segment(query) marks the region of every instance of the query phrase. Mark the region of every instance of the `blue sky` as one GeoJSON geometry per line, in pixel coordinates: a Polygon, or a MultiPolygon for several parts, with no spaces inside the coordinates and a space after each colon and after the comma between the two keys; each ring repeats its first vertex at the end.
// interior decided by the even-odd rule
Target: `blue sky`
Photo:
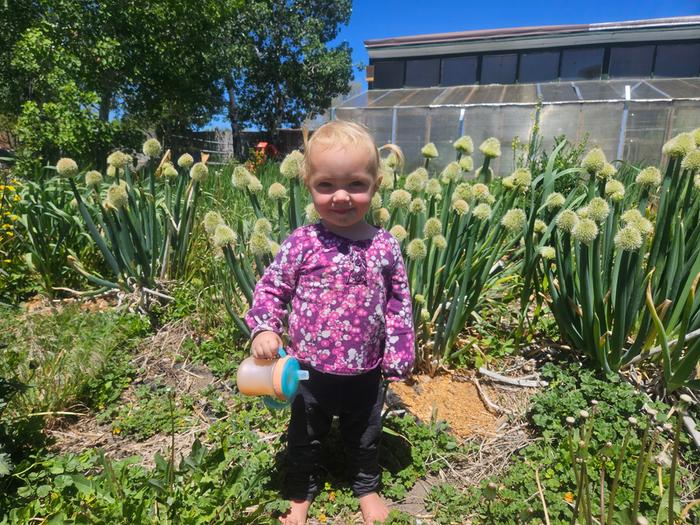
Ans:
{"type": "MultiPolygon", "coordinates": [[[[353,62],[367,64],[369,60],[363,44],[364,40],[389,37],[470,30],[540,25],[577,24],[695,15],[700,15],[700,0],[594,0],[558,1],[536,0],[515,1],[511,0],[490,0],[479,2],[461,0],[423,0],[419,1],[393,0],[354,0],[352,16],[349,25],[343,28],[339,36],[339,41],[348,41],[353,50],[353,62]]],[[[364,73],[355,70],[355,79],[364,82],[364,73]]]]}

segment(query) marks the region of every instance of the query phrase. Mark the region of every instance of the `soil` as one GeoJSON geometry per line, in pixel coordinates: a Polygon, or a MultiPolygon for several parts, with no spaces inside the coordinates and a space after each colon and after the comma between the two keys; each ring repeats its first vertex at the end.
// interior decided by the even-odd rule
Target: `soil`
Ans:
{"type": "Polygon", "coordinates": [[[465,438],[475,435],[489,436],[494,435],[497,427],[498,417],[489,412],[481,399],[475,386],[472,382],[460,381],[450,374],[433,377],[423,375],[413,378],[410,383],[395,383],[391,385],[391,390],[408,410],[422,421],[428,423],[434,420],[445,420],[453,433],[458,437],[465,438]]]}

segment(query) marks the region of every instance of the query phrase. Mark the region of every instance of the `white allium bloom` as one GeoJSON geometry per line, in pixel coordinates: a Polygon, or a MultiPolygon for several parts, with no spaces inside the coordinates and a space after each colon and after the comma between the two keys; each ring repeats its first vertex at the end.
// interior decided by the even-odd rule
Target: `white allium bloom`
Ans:
{"type": "Polygon", "coordinates": [[[314,223],[320,221],[320,216],[313,203],[309,203],[305,208],[305,212],[308,223],[314,223]]]}
{"type": "Polygon", "coordinates": [[[280,165],[280,172],[284,178],[290,179],[299,178],[302,172],[304,158],[302,152],[295,150],[288,154],[280,165]]]}
{"type": "Polygon", "coordinates": [[[390,233],[400,242],[401,242],[406,238],[407,234],[406,230],[402,226],[397,224],[390,229],[390,233]]]}
{"type": "Polygon", "coordinates": [[[146,156],[151,158],[155,158],[159,157],[162,151],[162,147],[159,141],[154,138],[150,138],[143,143],[142,150],[146,156]]]}
{"type": "Polygon", "coordinates": [[[194,164],[190,170],[190,176],[193,181],[202,181],[208,174],[208,169],[206,165],[201,162],[197,162],[199,163],[194,164]]]}
{"type": "Polygon", "coordinates": [[[237,239],[235,232],[229,227],[223,223],[216,226],[212,239],[213,244],[218,247],[221,248],[227,245],[235,246],[237,239]]]}
{"type": "Polygon", "coordinates": [[[583,244],[588,245],[595,240],[598,235],[598,225],[591,219],[587,218],[579,219],[579,221],[574,227],[572,231],[572,235],[574,239],[583,244]]]}
{"type": "Polygon", "coordinates": [[[551,192],[548,196],[545,202],[545,206],[547,207],[548,211],[552,211],[561,208],[565,203],[566,199],[561,193],[557,192],[551,192]]]}
{"type": "Polygon", "coordinates": [[[61,177],[68,178],[75,176],[78,172],[78,166],[76,162],[71,158],[64,157],[64,158],[59,159],[55,166],[57,174],[61,177]]]}
{"type": "Polygon", "coordinates": [[[189,169],[194,163],[194,161],[193,156],[187,153],[183,153],[178,159],[177,162],[178,166],[184,169],[189,169]]]}

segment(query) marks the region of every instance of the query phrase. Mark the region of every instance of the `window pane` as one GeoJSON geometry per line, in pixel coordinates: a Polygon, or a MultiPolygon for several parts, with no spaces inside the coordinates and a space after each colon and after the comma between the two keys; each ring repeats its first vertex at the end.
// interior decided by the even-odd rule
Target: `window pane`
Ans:
{"type": "Polygon", "coordinates": [[[441,85],[446,86],[473,84],[477,82],[477,56],[468,56],[462,57],[442,58],[441,85]]]}
{"type": "Polygon", "coordinates": [[[595,79],[601,77],[604,49],[602,48],[589,48],[585,49],[571,49],[563,50],[562,54],[561,75],[561,79],[565,80],[576,79],[595,79]]]}
{"type": "Polygon", "coordinates": [[[439,76],[440,58],[428,59],[406,60],[406,78],[405,85],[408,87],[424,87],[437,86],[439,82],[439,76]]]}
{"type": "Polygon", "coordinates": [[[686,77],[697,76],[700,71],[700,43],[692,44],[676,44],[658,45],[654,72],[655,76],[668,77],[686,77]]]}
{"type": "Polygon", "coordinates": [[[653,44],[644,46],[624,47],[611,47],[609,77],[647,77],[651,76],[654,48],[653,44]]]}
{"type": "Polygon", "coordinates": [[[536,52],[534,53],[525,53],[521,54],[520,61],[518,79],[520,83],[529,83],[555,80],[558,78],[559,56],[559,52],[536,52]]]}
{"type": "Polygon", "coordinates": [[[482,59],[481,84],[500,84],[515,83],[516,74],[517,54],[504,54],[502,55],[484,55],[482,59]]]}
{"type": "Polygon", "coordinates": [[[376,89],[386,89],[403,87],[404,61],[400,60],[395,60],[391,61],[374,62],[375,70],[375,79],[372,87],[376,89]]]}

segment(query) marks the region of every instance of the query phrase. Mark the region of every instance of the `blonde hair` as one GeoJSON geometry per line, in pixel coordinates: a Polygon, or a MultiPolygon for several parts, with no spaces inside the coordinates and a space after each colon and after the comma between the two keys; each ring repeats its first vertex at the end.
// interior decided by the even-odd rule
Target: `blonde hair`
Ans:
{"type": "Polygon", "coordinates": [[[316,130],[305,145],[304,157],[302,169],[302,177],[305,182],[311,174],[311,157],[314,151],[332,148],[342,148],[365,149],[369,152],[368,171],[374,178],[378,177],[380,160],[379,152],[369,131],[363,126],[353,122],[338,120],[334,120],[322,125],[316,130]]]}

